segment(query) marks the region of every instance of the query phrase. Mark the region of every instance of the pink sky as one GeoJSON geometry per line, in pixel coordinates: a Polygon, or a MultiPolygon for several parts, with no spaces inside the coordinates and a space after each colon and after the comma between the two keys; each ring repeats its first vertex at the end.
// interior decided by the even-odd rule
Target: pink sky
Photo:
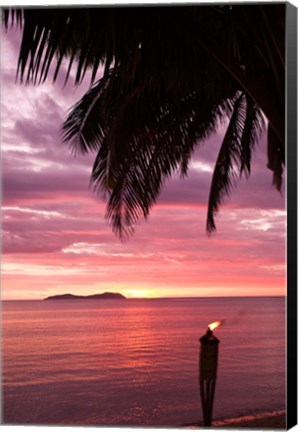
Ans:
{"type": "Polygon", "coordinates": [[[285,295],[285,256],[286,224],[285,197],[272,188],[272,174],[266,167],[266,140],[264,136],[255,152],[252,163],[252,175],[247,182],[244,178],[222,207],[216,219],[217,233],[209,238],[205,230],[208,196],[212,172],[223,130],[198,147],[191,162],[188,178],[182,181],[177,174],[165,187],[147,222],[139,224],[134,236],[124,245],[114,235],[104,219],[105,202],[88,188],[94,154],[74,158],[67,146],[61,143],[59,131],[68,109],[76,102],[87,88],[88,82],[76,89],[70,82],[63,90],[63,76],[54,86],[49,82],[40,86],[27,86],[14,83],[20,36],[13,31],[2,37],[1,52],[2,96],[1,100],[2,204],[2,299],[39,299],[59,293],[88,294],[110,291],[120,292],[128,297],[195,296],[285,295]]]}

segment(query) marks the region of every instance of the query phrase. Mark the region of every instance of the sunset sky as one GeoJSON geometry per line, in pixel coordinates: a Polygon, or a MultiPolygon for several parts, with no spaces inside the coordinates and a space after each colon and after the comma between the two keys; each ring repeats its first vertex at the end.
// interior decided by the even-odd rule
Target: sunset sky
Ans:
{"type": "Polygon", "coordinates": [[[15,84],[15,77],[20,39],[19,33],[14,30],[1,38],[1,74],[2,82],[1,115],[2,203],[2,257],[1,261],[2,299],[40,299],[53,294],[69,293],[86,295],[106,291],[120,292],[129,297],[194,296],[285,295],[285,238],[286,228],[285,193],[281,194],[272,187],[272,174],[266,167],[266,136],[263,137],[253,157],[251,177],[248,181],[244,178],[222,207],[216,219],[217,233],[209,238],[205,231],[208,196],[213,168],[224,131],[223,127],[207,141],[198,146],[191,163],[188,178],[181,181],[179,173],[167,184],[147,221],[137,226],[134,236],[123,245],[105,221],[105,201],[88,187],[94,155],[73,157],[67,145],[61,143],[59,132],[68,110],[88,88],[89,81],[77,88],[70,81],[64,89],[63,73],[54,86],[50,81],[40,86],[15,84]]]}

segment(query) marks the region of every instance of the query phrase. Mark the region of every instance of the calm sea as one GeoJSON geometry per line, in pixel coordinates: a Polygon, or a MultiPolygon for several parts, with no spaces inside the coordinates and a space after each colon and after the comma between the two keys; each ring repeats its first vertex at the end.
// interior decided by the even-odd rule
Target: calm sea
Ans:
{"type": "Polygon", "coordinates": [[[21,301],[2,302],[2,386],[3,422],[11,424],[102,425],[141,425],[174,427],[202,419],[198,381],[198,369],[199,339],[205,332],[209,323],[218,320],[224,320],[224,324],[213,332],[220,340],[218,374],[215,396],[213,419],[235,417],[240,415],[285,408],[285,298],[246,298],[126,300],[21,301]]]}

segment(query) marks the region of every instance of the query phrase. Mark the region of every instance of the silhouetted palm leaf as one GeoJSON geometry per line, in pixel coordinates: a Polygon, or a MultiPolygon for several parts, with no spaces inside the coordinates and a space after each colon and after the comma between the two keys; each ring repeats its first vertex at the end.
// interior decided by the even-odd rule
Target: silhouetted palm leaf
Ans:
{"type": "Polygon", "coordinates": [[[63,141],[67,142],[68,141],[75,154],[79,152],[83,154],[98,149],[105,135],[103,121],[101,111],[101,98],[105,90],[105,86],[108,80],[104,77],[90,89],[72,109],[67,119],[64,123],[62,130],[63,141]]]}
{"type": "Polygon", "coordinates": [[[214,216],[223,200],[226,195],[229,195],[236,182],[239,175],[244,171],[248,176],[250,173],[250,167],[251,153],[260,136],[264,126],[264,120],[260,111],[243,92],[237,98],[234,105],[234,109],[225,135],[220,149],[214,170],[211,185],[208,205],[207,222],[207,231],[210,233],[215,230],[214,216]]]}
{"type": "MultiPolygon", "coordinates": [[[[209,118],[204,121],[194,112],[194,100],[186,100],[178,101],[176,106],[169,106],[160,113],[155,122],[155,127],[151,123],[150,128],[145,126],[143,131],[127,139],[125,158],[118,158],[112,162],[112,190],[109,200],[106,216],[115,231],[122,239],[126,239],[133,231],[133,226],[142,217],[147,218],[151,207],[155,202],[166,180],[182,165],[185,155],[192,153],[196,144],[214,131],[218,117],[216,110],[210,112],[209,118]]],[[[92,175],[95,188],[104,189],[106,184],[111,185],[111,179],[105,179],[105,172],[111,172],[105,169],[106,161],[101,150],[95,162],[92,175]]],[[[105,155],[109,154],[106,149],[105,155]]],[[[119,155],[116,149],[115,153],[119,155]]]]}
{"type": "Polygon", "coordinates": [[[267,145],[268,151],[268,168],[273,171],[273,183],[280,192],[281,189],[282,179],[283,167],[285,163],[285,155],[280,146],[280,142],[275,132],[269,123],[268,128],[268,147],[267,145]]]}
{"type": "Polygon", "coordinates": [[[246,96],[246,111],[244,127],[241,138],[241,155],[240,157],[241,161],[240,174],[245,173],[247,178],[250,174],[251,156],[253,151],[265,127],[265,123],[263,115],[259,107],[252,101],[250,97],[246,96]]]}
{"type": "Polygon", "coordinates": [[[147,217],[166,179],[179,167],[185,176],[188,160],[197,144],[215,131],[218,121],[231,113],[232,105],[219,91],[216,96],[211,92],[206,93],[204,86],[199,92],[193,91],[187,96],[181,96],[179,91],[160,92],[160,76],[149,77],[125,92],[115,92],[113,86],[117,86],[117,73],[111,71],[109,75],[100,80],[82,99],[73,109],[63,127],[64,139],[70,141],[77,151],[85,152],[91,149],[99,149],[93,169],[92,179],[95,189],[111,193],[106,216],[110,221],[115,232],[123,239],[132,231],[132,226],[142,217],[147,217]],[[147,100],[146,107],[141,101],[147,100]],[[108,116],[103,114],[108,112],[108,116]]]}

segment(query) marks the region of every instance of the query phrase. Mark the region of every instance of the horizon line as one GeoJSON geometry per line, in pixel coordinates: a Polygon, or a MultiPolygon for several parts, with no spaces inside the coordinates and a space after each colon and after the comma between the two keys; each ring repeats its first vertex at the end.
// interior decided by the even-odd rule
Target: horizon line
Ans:
{"type": "MultiPolygon", "coordinates": [[[[171,296],[149,297],[128,297],[124,296],[126,300],[161,300],[166,299],[164,300],[183,299],[218,299],[223,298],[221,299],[228,298],[270,298],[270,297],[274,298],[281,297],[286,298],[287,296],[286,294],[282,295],[231,295],[223,296],[225,295],[215,296],[171,296]]],[[[44,301],[46,298],[34,298],[30,299],[30,298],[11,299],[7,298],[8,299],[1,299],[1,302],[10,301],[44,301]]],[[[92,294],[87,294],[85,299],[83,298],[77,300],[93,300],[87,297],[92,296],[92,294]]],[[[75,296],[85,296],[80,294],[72,294],[75,296]]],[[[101,299],[104,300],[118,300],[116,299],[101,299]]],[[[61,294],[54,294],[51,296],[58,296],[61,294]]],[[[63,301],[67,301],[70,299],[66,299],[63,301]]],[[[97,299],[92,299],[95,300],[97,299]]]]}

